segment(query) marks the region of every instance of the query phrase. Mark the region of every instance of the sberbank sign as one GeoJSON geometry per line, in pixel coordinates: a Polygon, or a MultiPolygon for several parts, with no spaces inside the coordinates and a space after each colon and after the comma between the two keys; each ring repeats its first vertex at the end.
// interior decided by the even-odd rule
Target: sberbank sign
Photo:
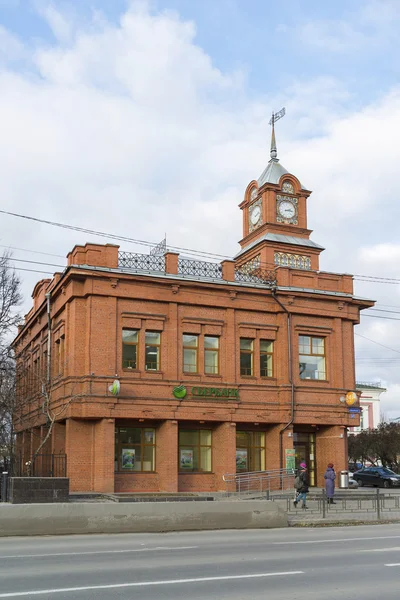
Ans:
{"type": "Polygon", "coordinates": [[[191,392],[193,396],[201,396],[220,397],[224,397],[239,398],[239,390],[236,388],[226,388],[192,387],[191,392]]]}
{"type": "MultiPolygon", "coordinates": [[[[194,397],[216,397],[235,398],[239,398],[239,388],[230,388],[208,387],[204,387],[196,386],[191,388],[191,395],[194,397]]],[[[182,385],[175,387],[172,391],[173,395],[178,399],[182,399],[186,397],[188,391],[186,387],[182,385]]]]}

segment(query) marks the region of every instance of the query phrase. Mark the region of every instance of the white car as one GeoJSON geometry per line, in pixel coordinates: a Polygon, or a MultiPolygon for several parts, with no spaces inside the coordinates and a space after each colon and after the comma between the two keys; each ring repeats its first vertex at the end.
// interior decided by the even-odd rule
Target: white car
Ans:
{"type": "Polygon", "coordinates": [[[348,483],[349,489],[358,489],[358,483],[354,480],[353,475],[353,473],[349,472],[349,485],[348,483]]]}

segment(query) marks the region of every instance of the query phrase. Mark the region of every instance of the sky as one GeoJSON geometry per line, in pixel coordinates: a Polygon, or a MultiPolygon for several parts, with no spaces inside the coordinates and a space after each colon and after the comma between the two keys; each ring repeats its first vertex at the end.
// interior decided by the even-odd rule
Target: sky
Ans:
{"type": "MultiPolygon", "coordinates": [[[[379,382],[388,390],[381,397],[385,417],[400,417],[400,203],[398,199],[400,152],[398,133],[400,129],[400,2],[396,0],[337,0],[333,3],[308,0],[103,0],[0,0],[0,210],[158,243],[166,232],[169,245],[232,256],[238,252],[242,218],[238,205],[250,180],[257,179],[269,160],[270,114],[285,105],[287,115],[275,126],[280,162],[313,192],[308,202],[308,225],[313,230],[312,239],[326,248],[319,262],[322,270],[355,274],[355,294],[378,301],[374,310],[365,311],[355,331],[358,381],[379,382]]],[[[65,257],[74,245],[90,241],[104,243],[104,239],[0,213],[0,250],[12,247],[13,261],[22,280],[25,312],[31,307],[31,292],[37,280],[65,265],[65,257]]],[[[122,250],[147,253],[140,244],[121,243],[122,250]]]]}

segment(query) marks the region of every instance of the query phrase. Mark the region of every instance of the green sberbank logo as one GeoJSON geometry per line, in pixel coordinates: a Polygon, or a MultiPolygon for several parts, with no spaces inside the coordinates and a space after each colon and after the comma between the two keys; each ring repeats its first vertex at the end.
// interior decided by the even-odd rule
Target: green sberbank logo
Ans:
{"type": "Polygon", "coordinates": [[[173,394],[175,398],[180,399],[184,399],[187,394],[187,390],[185,386],[183,385],[179,385],[181,386],[176,386],[173,390],[173,394]]]}

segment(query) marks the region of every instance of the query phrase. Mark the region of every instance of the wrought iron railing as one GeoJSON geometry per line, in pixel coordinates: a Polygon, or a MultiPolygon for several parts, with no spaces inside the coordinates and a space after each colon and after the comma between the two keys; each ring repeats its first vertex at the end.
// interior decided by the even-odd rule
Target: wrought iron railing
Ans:
{"type": "Polygon", "coordinates": [[[18,454],[17,454],[12,457],[7,470],[10,476],[13,477],[24,477],[28,476],[39,477],[66,477],[67,467],[67,458],[66,454],[39,454],[29,459],[18,454]]]}
{"type": "Polygon", "coordinates": [[[252,272],[248,272],[247,270],[243,270],[239,267],[235,267],[235,282],[250,283],[268,285],[272,287],[276,284],[276,273],[274,270],[270,270],[258,269],[252,272]]]}
{"type": "Polygon", "coordinates": [[[66,477],[67,471],[67,458],[66,454],[38,454],[32,462],[32,477],[66,477]]]}
{"type": "MultiPolygon", "coordinates": [[[[166,274],[166,263],[165,256],[146,255],[121,251],[119,253],[118,267],[122,269],[128,269],[135,272],[141,272],[159,274],[166,274]]],[[[211,280],[223,280],[222,273],[222,265],[219,263],[182,258],[178,258],[178,276],[185,277],[192,277],[211,280]]],[[[235,282],[261,285],[265,285],[271,287],[276,284],[276,274],[274,270],[266,270],[259,268],[250,271],[248,265],[235,268],[235,282]]]]}
{"type": "Polygon", "coordinates": [[[214,279],[222,279],[222,269],[221,265],[217,263],[213,263],[205,261],[201,261],[188,259],[182,259],[178,258],[178,275],[186,275],[214,279]]]}
{"type": "Polygon", "coordinates": [[[128,268],[133,270],[150,272],[165,273],[165,257],[163,256],[148,255],[119,251],[119,257],[118,264],[120,268],[128,268]]]}

